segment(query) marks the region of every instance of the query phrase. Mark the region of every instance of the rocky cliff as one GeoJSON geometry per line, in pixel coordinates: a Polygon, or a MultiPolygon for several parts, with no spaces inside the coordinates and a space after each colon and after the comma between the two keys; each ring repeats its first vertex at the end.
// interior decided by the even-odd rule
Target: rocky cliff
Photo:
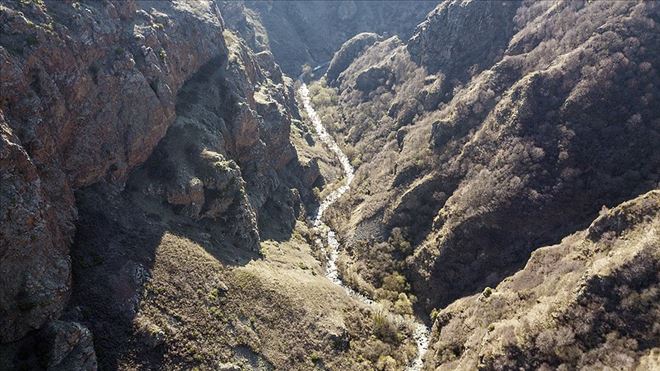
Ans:
{"type": "Polygon", "coordinates": [[[124,183],[129,171],[145,161],[174,119],[176,92],[193,73],[214,57],[226,57],[225,44],[217,41],[222,37],[221,21],[211,7],[202,11],[207,18],[200,20],[202,10],[177,3],[122,3],[32,2],[15,1],[1,4],[1,103],[3,136],[2,249],[2,341],[14,340],[59,314],[69,293],[70,271],[68,247],[73,237],[76,214],[74,190],[101,181],[124,183]],[[200,43],[187,43],[188,38],[199,36],[200,43]]]}
{"type": "Polygon", "coordinates": [[[366,277],[365,291],[385,284],[386,271],[405,272],[419,297],[420,308],[444,307],[455,300],[493,286],[522,267],[536,247],[559,242],[563,237],[588,226],[605,204],[608,208],[658,187],[660,162],[658,95],[657,52],[660,41],[656,29],[660,13],[657,4],[645,2],[610,3],[576,2],[506,2],[446,1],[437,7],[408,40],[386,39],[367,47],[343,72],[337,89],[321,88],[321,94],[338,95],[332,108],[342,120],[333,127],[357,167],[352,194],[336,212],[335,224],[349,244],[347,266],[366,277]],[[356,210],[348,222],[340,216],[348,210],[356,210]]]}
{"type": "Polygon", "coordinates": [[[130,313],[143,276],[146,251],[131,259],[126,235],[104,223],[113,218],[133,221],[124,232],[131,234],[146,226],[139,211],[157,205],[171,211],[174,222],[208,227],[210,236],[239,250],[259,251],[259,226],[267,237],[289,235],[302,211],[301,197],[313,201],[309,188],[319,174],[298,164],[296,152],[289,139],[291,119],[298,116],[290,79],[283,76],[269,51],[254,54],[240,39],[224,28],[222,16],[214,2],[143,1],[111,2],[7,1],[0,4],[0,122],[2,126],[2,208],[0,331],[4,354],[2,367],[91,367],[94,361],[90,332],[77,322],[87,323],[98,336],[107,324],[98,318],[111,312],[130,313]],[[53,356],[20,357],[30,347],[50,348],[53,356]],[[137,280],[105,290],[123,272],[137,280]],[[73,322],[50,322],[61,315],[73,291],[73,299],[63,318],[73,322]],[[75,235],[73,259],[68,252],[75,235]],[[66,338],[71,348],[58,346],[66,338]],[[117,246],[108,240],[115,233],[117,246]]]}
{"type": "Polygon", "coordinates": [[[504,1],[447,0],[441,3],[345,2],[101,1],[0,0],[0,369],[357,369],[402,369],[417,353],[411,329],[386,313],[417,314],[433,323],[431,347],[425,359],[426,369],[593,368],[658,368],[658,222],[660,175],[660,78],[658,67],[660,7],[656,2],[504,1]],[[293,80],[303,65],[329,62],[325,79],[310,85],[313,105],[356,169],[351,191],[325,212],[343,247],[337,263],[343,281],[378,301],[381,307],[363,305],[324,277],[325,253],[314,243],[322,238],[303,221],[322,194],[331,192],[340,171],[298,111],[293,80]]]}

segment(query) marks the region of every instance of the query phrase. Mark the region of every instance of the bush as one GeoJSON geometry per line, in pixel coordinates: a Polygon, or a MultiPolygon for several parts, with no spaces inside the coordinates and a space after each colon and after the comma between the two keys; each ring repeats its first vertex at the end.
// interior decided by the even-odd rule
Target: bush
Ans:
{"type": "Polygon", "coordinates": [[[391,342],[395,342],[399,340],[400,335],[398,331],[397,327],[389,316],[387,311],[382,308],[375,311],[373,315],[373,333],[380,339],[384,341],[391,342]]]}
{"type": "Polygon", "coordinates": [[[396,360],[392,357],[388,355],[381,355],[378,360],[376,364],[376,369],[384,371],[397,370],[397,364],[396,360]]]}
{"type": "Polygon", "coordinates": [[[382,288],[385,290],[392,291],[400,293],[409,290],[409,285],[405,277],[398,272],[394,272],[383,279],[383,283],[382,288]]]}
{"type": "Polygon", "coordinates": [[[413,313],[412,303],[409,299],[407,295],[404,293],[400,293],[397,300],[394,304],[394,311],[402,315],[412,315],[413,313]]]}
{"type": "Polygon", "coordinates": [[[26,39],[27,45],[30,46],[38,45],[40,43],[35,35],[29,35],[26,39]]]}
{"type": "Polygon", "coordinates": [[[392,231],[389,238],[388,242],[397,250],[403,254],[408,255],[411,249],[411,245],[404,236],[402,231],[400,227],[395,227],[392,231]]]}

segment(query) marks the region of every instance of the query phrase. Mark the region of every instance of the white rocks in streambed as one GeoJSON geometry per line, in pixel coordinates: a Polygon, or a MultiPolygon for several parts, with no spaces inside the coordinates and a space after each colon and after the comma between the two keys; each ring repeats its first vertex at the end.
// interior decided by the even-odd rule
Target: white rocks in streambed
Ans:
{"type": "MultiPolygon", "coordinates": [[[[302,83],[299,92],[303,102],[303,106],[313,125],[317,135],[332,153],[338,158],[343,170],[345,179],[343,185],[326,196],[321,202],[318,210],[312,222],[315,230],[326,235],[326,243],[329,249],[326,267],[326,277],[332,282],[343,289],[350,296],[369,306],[379,305],[371,299],[347,286],[340,278],[337,265],[340,245],[333,230],[322,221],[323,213],[345,193],[350,189],[350,185],[354,177],[354,170],[348,158],[327,131],[313,107],[309,95],[309,91],[305,83],[302,83]]],[[[429,329],[420,321],[413,318],[413,337],[417,345],[418,353],[416,357],[407,369],[413,371],[421,370],[423,365],[423,358],[428,348],[429,342],[429,329]]],[[[410,322],[409,318],[390,313],[391,318],[396,321],[410,322]]],[[[319,238],[315,242],[325,251],[323,243],[319,238]]]]}

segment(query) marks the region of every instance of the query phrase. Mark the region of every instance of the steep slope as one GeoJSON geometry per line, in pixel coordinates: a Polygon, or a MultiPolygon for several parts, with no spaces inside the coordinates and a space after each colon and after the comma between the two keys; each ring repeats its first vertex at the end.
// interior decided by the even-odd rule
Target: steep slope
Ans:
{"type": "Polygon", "coordinates": [[[436,1],[416,1],[403,2],[381,1],[266,1],[222,2],[220,6],[229,26],[237,30],[254,50],[271,49],[278,63],[286,73],[292,76],[299,75],[303,64],[315,66],[329,61],[336,50],[348,39],[361,32],[371,32],[382,34],[399,35],[403,38],[408,38],[415,27],[437,3],[436,1]]]}
{"type": "Polygon", "coordinates": [[[342,120],[332,126],[357,167],[354,192],[337,211],[336,226],[351,247],[347,251],[347,264],[378,288],[389,271],[405,271],[427,311],[495,284],[521,267],[536,247],[556,242],[568,234],[587,226],[603,205],[612,206],[658,186],[660,162],[657,55],[660,39],[655,31],[660,14],[657,3],[639,2],[598,3],[588,2],[508,2],[448,1],[437,7],[406,44],[394,37],[372,44],[339,75],[337,90],[320,87],[318,99],[336,94],[327,112],[342,120]],[[477,42],[472,30],[484,30],[487,43],[477,42]],[[349,209],[357,211],[347,223],[339,216],[349,209]],[[450,18],[455,13],[464,17],[450,18]]]}
{"type": "Polygon", "coordinates": [[[0,334],[2,343],[17,339],[60,313],[70,292],[70,263],[68,247],[73,237],[76,212],[73,190],[101,181],[122,183],[131,169],[144,162],[174,120],[175,94],[185,80],[212,58],[227,56],[219,19],[213,8],[201,3],[194,7],[181,3],[159,2],[84,3],[7,1],[0,4],[0,92],[0,120],[2,127],[2,199],[0,217],[2,221],[0,295],[0,334]],[[189,37],[197,37],[198,43],[187,43],[189,37]]]}
{"type": "Polygon", "coordinates": [[[214,2],[157,1],[113,2],[6,1],[0,4],[2,57],[0,106],[2,122],[2,264],[0,369],[133,369],[137,368],[274,369],[371,369],[375,367],[404,367],[415,355],[416,349],[409,328],[356,301],[323,277],[321,263],[327,257],[310,248],[315,237],[301,221],[318,200],[312,189],[325,183],[320,173],[333,174],[334,159],[321,155],[321,167],[314,157],[320,151],[298,112],[291,79],[284,76],[269,49],[254,51],[236,34],[225,28],[222,15],[214,2]]]}
{"type": "Polygon", "coordinates": [[[660,366],[660,306],[658,286],[660,282],[660,191],[655,190],[604,212],[586,230],[564,238],[560,244],[536,250],[524,268],[492,289],[487,288],[482,293],[458,300],[436,314],[433,335],[435,341],[426,365],[428,369],[539,369],[634,369],[651,370],[660,366]]]}
{"type": "Polygon", "coordinates": [[[63,318],[86,323],[96,335],[105,331],[98,315],[117,308],[105,305],[109,299],[120,307],[119,313],[130,312],[143,280],[106,292],[106,279],[137,269],[138,278],[150,273],[139,264],[153,257],[153,250],[135,250],[129,238],[107,224],[89,224],[90,220],[107,221],[113,217],[134,222],[125,229],[130,237],[150,223],[130,214],[141,209],[171,214],[177,222],[211,229],[213,237],[237,250],[259,251],[259,226],[266,237],[285,238],[291,234],[301,210],[301,197],[313,203],[309,188],[318,176],[318,169],[300,166],[288,134],[292,115],[298,117],[290,79],[285,78],[267,51],[254,56],[237,38],[223,30],[222,17],[213,3],[162,2],[78,3],[17,1],[0,4],[3,28],[0,40],[2,95],[0,113],[2,120],[2,211],[1,314],[3,367],[93,367],[95,361],[90,332],[76,322],[50,321],[59,317],[72,293],[71,266],[74,271],[73,301],[63,318]],[[117,245],[107,245],[109,233],[117,233],[117,245]],[[69,247],[79,226],[73,256],[69,257],[69,247]],[[142,258],[131,261],[131,253],[142,258]]]}
{"type": "MultiPolygon", "coordinates": [[[[252,357],[266,357],[263,362],[280,367],[295,360],[281,356],[271,359],[274,348],[227,337],[199,339],[200,332],[235,326],[225,320],[239,311],[265,310],[267,303],[240,302],[247,289],[253,296],[266,291],[258,285],[262,273],[257,271],[253,289],[247,281],[235,292],[234,307],[215,307],[199,297],[217,289],[217,281],[239,275],[233,268],[261,258],[261,239],[288,241],[302,212],[300,196],[310,197],[309,188],[315,180],[297,161],[295,150],[289,141],[291,116],[297,114],[289,78],[283,78],[276,65],[263,63],[235,36],[225,30],[228,58],[213,61],[202,69],[181,88],[177,97],[176,120],[148,160],[131,174],[123,191],[102,183],[76,192],[80,213],[80,227],[72,250],[74,281],[74,294],[66,316],[88,325],[94,334],[101,368],[162,367],[211,367],[244,351],[252,357]],[[145,323],[158,323],[163,332],[156,343],[144,331],[145,323]],[[167,316],[180,312],[192,316],[175,325],[164,326],[167,316]],[[182,271],[189,272],[190,277],[172,279],[182,271]],[[161,293],[180,290],[180,294],[163,297],[161,293]],[[211,311],[212,317],[191,314],[211,311]]],[[[287,339],[297,338],[281,323],[269,328],[287,339]]],[[[279,293],[276,300],[289,300],[291,292],[279,293]]],[[[276,315],[287,315],[280,307],[276,315]]],[[[305,314],[296,314],[302,322],[305,314]]],[[[291,274],[282,268],[282,274],[291,274]]]]}

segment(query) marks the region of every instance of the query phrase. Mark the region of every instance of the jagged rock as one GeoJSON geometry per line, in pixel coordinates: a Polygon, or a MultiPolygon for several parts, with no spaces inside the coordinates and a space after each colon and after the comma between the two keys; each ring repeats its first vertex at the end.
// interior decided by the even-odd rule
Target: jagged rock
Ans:
{"type": "Polygon", "coordinates": [[[52,316],[61,311],[67,298],[70,279],[70,262],[65,250],[67,241],[64,234],[73,228],[69,225],[59,226],[55,208],[49,205],[47,194],[40,179],[38,170],[18,138],[8,126],[0,110],[0,180],[2,184],[2,191],[0,195],[0,252],[2,258],[0,262],[0,342],[6,342],[18,339],[28,331],[39,327],[52,316]]]}
{"type": "Polygon", "coordinates": [[[374,33],[361,33],[346,41],[334,55],[329,65],[325,75],[328,83],[331,85],[336,85],[341,74],[366,48],[374,44],[380,37],[374,33]]]}
{"type": "Polygon", "coordinates": [[[255,57],[261,69],[262,69],[268,73],[268,77],[276,83],[283,83],[283,76],[281,71],[279,67],[275,62],[275,60],[271,52],[266,50],[255,54],[255,57]]]}
{"type": "Polygon", "coordinates": [[[381,86],[388,88],[393,84],[393,73],[388,67],[371,67],[359,74],[356,79],[356,87],[364,93],[368,93],[381,86]]]}
{"type": "Polygon", "coordinates": [[[450,85],[447,82],[444,75],[441,74],[437,76],[435,75],[430,76],[425,79],[425,85],[423,90],[418,95],[417,100],[422,103],[424,110],[429,111],[437,109],[439,103],[448,101],[450,97],[451,93],[449,89],[450,85]]]}
{"type": "Polygon", "coordinates": [[[11,280],[0,287],[2,302],[1,341],[15,340],[60,313],[68,294],[70,273],[68,247],[73,236],[76,213],[72,191],[102,180],[123,183],[130,171],[146,159],[174,119],[174,96],[185,80],[213,57],[226,55],[221,23],[216,14],[204,13],[205,21],[200,21],[202,8],[191,8],[182,3],[167,2],[147,4],[132,1],[91,3],[56,2],[17,2],[0,6],[0,107],[3,135],[3,201],[1,207],[3,237],[0,244],[2,280],[11,280]],[[11,184],[13,192],[5,193],[4,184],[11,184]],[[32,226],[28,234],[21,232],[25,226],[32,226]],[[197,38],[195,43],[189,43],[190,36],[197,38]]]}
{"type": "Polygon", "coordinates": [[[88,328],[76,322],[59,320],[47,322],[40,330],[34,331],[16,342],[0,344],[0,370],[50,370],[57,371],[80,370],[97,370],[97,364],[92,335],[88,328]]]}
{"type": "Polygon", "coordinates": [[[49,346],[47,366],[48,370],[96,370],[97,367],[91,332],[85,327],[75,322],[53,321],[42,331],[44,340],[49,346]]]}
{"type": "Polygon", "coordinates": [[[302,165],[303,173],[301,176],[303,183],[307,187],[311,188],[317,181],[321,175],[319,166],[318,159],[314,158],[315,159],[310,159],[307,163],[302,165]]]}
{"type": "Polygon", "coordinates": [[[469,0],[452,0],[443,2],[435,8],[419,26],[407,44],[407,48],[413,60],[417,63],[426,67],[430,73],[442,72],[450,79],[465,80],[469,67],[477,65],[471,72],[474,73],[490,67],[496,60],[502,56],[515,29],[513,18],[522,1],[509,1],[497,2],[469,0]]]}

